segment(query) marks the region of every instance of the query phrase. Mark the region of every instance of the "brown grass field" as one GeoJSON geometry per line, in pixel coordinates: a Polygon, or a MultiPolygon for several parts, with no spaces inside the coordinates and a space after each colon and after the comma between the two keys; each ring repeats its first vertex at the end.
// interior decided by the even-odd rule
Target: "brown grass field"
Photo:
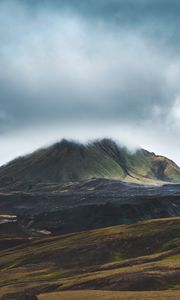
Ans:
{"type": "Polygon", "coordinates": [[[38,300],[146,300],[155,300],[153,299],[162,300],[179,300],[180,298],[180,291],[164,291],[158,292],[160,291],[154,292],[151,291],[147,292],[128,292],[106,291],[92,291],[87,290],[83,291],[77,291],[63,292],[40,295],[38,300]]]}
{"type": "Polygon", "coordinates": [[[65,300],[98,299],[112,300],[115,299],[180,299],[180,217],[166,219],[152,220],[129,225],[123,225],[94,230],[83,232],[30,240],[26,243],[13,248],[9,248],[0,252],[0,299],[17,299],[18,295],[24,293],[32,293],[38,295],[39,299],[48,299],[52,300],[61,299],[65,300]]]}

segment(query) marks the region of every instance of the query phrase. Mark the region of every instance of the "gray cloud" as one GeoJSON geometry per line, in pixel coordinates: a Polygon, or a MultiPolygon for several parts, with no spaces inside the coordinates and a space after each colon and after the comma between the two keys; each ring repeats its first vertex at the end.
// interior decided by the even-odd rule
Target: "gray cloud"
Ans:
{"type": "Polygon", "coordinates": [[[76,1],[68,0],[65,1],[61,0],[42,0],[38,1],[34,0],[19,0],[18,3],[25,3],[32,14],[36,14],[37,12],[41,11],[43,7],[49,10],[58,10],[62,12],[72,12],[85,18],[92,23],[92,21],[103,22],[109,26],[114,25],[119,27],[123,26],[125,29],[133,27],[135,29],[146,32],[146,34],[152,35],[158,39],[174,42],[176,46],[179,39],[178,25],[180,25],[179,14],[180,4],[178,0],[158,0],[160,1],[152,0],[98,0],[100,1],[92,0],[87,1],[81,0],[74,0],[76,1]]]}
{"type": "MultiPolygon", "coordinates": [[[[111,128],[125,128],[130,131],[134,128],[138,130],[144,129],[144,135],[140,132],[138,144],[142,144],[148,131],[161,135],[163,127],[164,140],[173,135],[176,139],[180,130],[180,100],[179,76],[180,70],[179,41],[178,29],[180,24],[178,13],[180,6],[179,1],[142,1],[93,0],[85,1],[81,0],[53,1],[21,1],[16,1],[1,1],[0,6],[0,122],[0,133],[3,138],[31,128],[41,133],[43,127],[62,128],[78,126],[79,130],[76,136],[81,136],[81,127],[92,127],[94,133],[94,125],[99,128],[99,135],[104,134],[104,122],[111,128]]],[[[48,142],[50,138],[44,138],[44,143],[48,142]]],[[[88,130],[86,135],[93,136],[88,130]]],[[[177,154],[173,157],[178,161],[177,154]]]]}

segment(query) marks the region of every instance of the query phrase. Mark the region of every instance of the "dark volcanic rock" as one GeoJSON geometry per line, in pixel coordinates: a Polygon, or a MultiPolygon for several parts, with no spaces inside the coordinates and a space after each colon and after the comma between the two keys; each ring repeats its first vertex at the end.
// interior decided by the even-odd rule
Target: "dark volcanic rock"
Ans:
{"type": "MultiPolygon", "coordinates": [[[[68,192],[57,192],[59,193],[45,192],[0,194],[0,209],[2,214],[7,215],[17,215],[18,224],[29,232],[33,230],[38,231],[42,231],[46,230],[54,234],[72,232],[121,224],[127,224],[136,222],[142,220],[157,218],[174,217],[180,215],[180,185],[168,185],[156,187],[131,185],[109,180],[98,179],[85,183],[81,183],[73,185],[68,192]]],[[[13,233],[12,224],[2,224],[5,232],[13,233]]],[[[19,232],[16,227],[15,233],[19,232]]]]}

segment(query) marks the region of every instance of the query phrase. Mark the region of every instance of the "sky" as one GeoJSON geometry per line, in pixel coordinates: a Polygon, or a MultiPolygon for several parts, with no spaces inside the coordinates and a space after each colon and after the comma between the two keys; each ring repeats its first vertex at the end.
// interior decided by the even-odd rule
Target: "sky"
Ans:
{"type": "Polygon", "coordinates": [[[133,151],[140,147],[168,157],[180,165],[180,83],[180,20],[179,16],[180,6],[180,0],[87,0],[0,0],[0,166],[18,156],[26,154],[36,149],[50,144],[64,138],[86,142],[99,138],[108,137],[128,147],[133,151]]]}

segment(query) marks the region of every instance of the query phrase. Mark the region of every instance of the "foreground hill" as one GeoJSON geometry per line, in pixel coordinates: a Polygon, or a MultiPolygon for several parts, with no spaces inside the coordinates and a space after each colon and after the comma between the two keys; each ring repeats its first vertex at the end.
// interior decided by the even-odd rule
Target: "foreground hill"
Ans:
{"type": "Polygon", "coordinates": [[[48,294],[44,294],[40,295],[38,299],[41,300],[61,300],[59,299],[68,300],[100,300],[98,299],[105,300],[156,300],[179,300],[180,295],[180,291],[156,291],[150,292],[152,291],[144,292],[128,292],[106,291],[97,291],[87,290],[85,291],[79,291],[61,292],[48,294]]]}
{"type": "Polygon", "coordinates": [[[21,189],[21,185],[27,189],[38,183],[57,183],[74,182],[96,178],[116,179],[133,183],[144,183],[153,184],[165,181],[168,182],[180,182],[180,169],[175,163],[163,156],[159,156],[142,149],[137,150],[135,153],[130,153],[125,147],[121,147],[111,140],[107,139],[104,139],[87,145],[80,144],[64,140],[48,148],[39,150],[27,156],[19,158],[0,168],[0,183],[1,187],[12,187],[21,189]]]}
{"type": "Polygon", "coordinates": [[[39,299],[75,299],[93,299],[89,296],[95,295],[94,299],[98,299],[98,295],[104,299],[179,299],[180,291],[180,240],[179,236],[180,228],[180,218],[171,218],[167,219],[154,220],[128,225],[124,225],[111,227],[78,233],[38,239],[34,238],[24,244],[17,247],[1,251],[0,260],[0,296],[4,299],[17,299],[17,296],[22,293],[30,293],[37,294],[39,299]],[[133,295],[134,298],[130,298],[131,293],[123,293],[124,297],[122,297],[122,293],[112,293],[111,295],[103,291],[137,291],[133,295]],[[99,292],[91,292],[91,290],[99,290],[99,292]],[[141,295],[138,291],[144,291],[141,295]],[[157,291],[150,294],[149,291],[157,291]],[[173,290],[173,292],[166,292],[169,290],[173,290]],[[72,291],[67,293],[61,291],[72,291]]]}

